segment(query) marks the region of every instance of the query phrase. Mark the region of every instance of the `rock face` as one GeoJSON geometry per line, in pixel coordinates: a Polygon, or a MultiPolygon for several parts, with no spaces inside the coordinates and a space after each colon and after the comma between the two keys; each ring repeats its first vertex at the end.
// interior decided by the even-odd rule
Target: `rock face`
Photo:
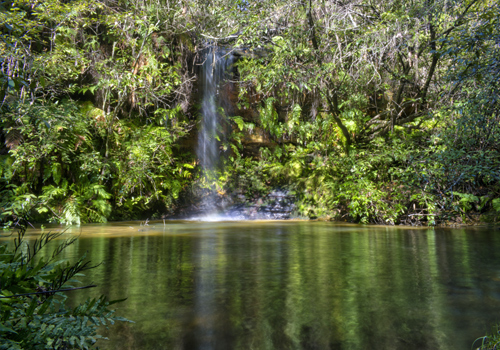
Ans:
{"type": "MultiPolygon", "coordinates": [[[[243,145],[243,155],[259,158],[259,147],[273,147],[276,143],[272,141],[268,132],[262,129],[259,125],[259,112],[258,107],[261,102],[258,94],[252,92],[245,97],[246,104],[240,102],[240,89],[237,82],[238,78],[237,68],[233,66],[226,69],[231,78],[219,86],[215,98],[215,104],[223,109],[226,119],[220,118],[219,130],[223,132],[221,139],[227,139],[230,134],[237,131],[243,133],[243,137],[241,141],[243,145]],[[241,117],[246,123],[252,123],[256,126],[251,130],[245,130],[241,131],[228,119],[235,116],[241,117]]],[[[202,76],[204,72],[202,69],[204,60],[200,60],[196,66],[198,70],[197,74],[198,78],[198,82],[193,90],[190,99],[192,107],[191,114],[199,119],[205,86],[202,76]]],[[[182,152],[196,153],[196,150],[200,148],[199,144],[200,140],[199,136],[203,129],[203,124],[198,121],[188,134],[178,142],[182,152]]],[[[235,62],[242,56],[245,51],[241,50],[236,52],[230,60],[231,62],[235,62]]]]}
{"type": "Polygon", "coordinates": [[[296,209],[295,202],[295,196],[291,193],[287,191],[277,189],[267,195],[260,198],[248,199],[243,195],[223,196],[219,196],[216,194],[207,194],[213,197],[211,201],[201,200],[194,204],[186,207],[175,217],[180,219],[211,220],[284,220],[293,218],[296,209]],[[215,207],[205,205],[210,202],[216,203],[215,207]]]}
{"type": "MultiPolygon", "coordinates": [[[[240,102],[240,90],[237,83],[238,73],[233,63],[238,59],[238,55],[227,57],[228,53],[222,49],[208,51],[208,56],[200,64],[199,81],[196,93],[197,104],[201,107],[197,113],[199,121],[186,138],[180,143],[182,151],[186,151],[197,154],[202,176],[208,170],[215,170],[221,163],[214,159],[230,156],[232,148],[223,147],[225,141],[229,140],[230,133],[241,132],[240,139],[243,146],[242,156],[247,157],[259,158],[261,147],[273,148],[277,143],[271,138],[269,133],[260,126],[259,106],[261,102],[259,94],[252,90],[244,97],[245,103],[240,102]],[[252,123],[254,127],[241,130],[230,117],[239,117],[246,123],[252,123]],[[212,117],[210,122],[206,121],[208,116],[212,117]]],[[[215,188],[209,189],[193,188],[190,193],[185,193],[179,204],[183,208],[179,210],[177,217],[182,218],[198,218],[226,220],[275,220],[291,218],[295,208],[294,203],[295,199],[293,195],[285,191],[276,190],[260,198],[247,199],[244,195],[219,193],[215,188]]]]}
{"type": "Polygon", "coordinates": [[[243,202],[239,204],[231,206],[226,212],[226,215],[231,218],[241,220],[283,220],[292,218],[295,210],[295,196],[287,191],[275,190],[266,196],[253,201],[248,201],[243,198],[243,202]]]}

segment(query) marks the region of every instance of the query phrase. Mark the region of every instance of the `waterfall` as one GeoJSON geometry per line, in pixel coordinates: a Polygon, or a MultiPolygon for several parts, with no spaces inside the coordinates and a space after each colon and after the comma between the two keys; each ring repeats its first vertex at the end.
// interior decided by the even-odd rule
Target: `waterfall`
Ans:
{"type": "Polygon", "coordinates": [[[276,189],[260,198],[247,199],[243,194],[229,194],[225,196],[218,195],[215,186],[212,185],[221,169],[221,157],[224,153],[222,146],[225,140],[225,129],[229,129],[229,124],[225,117],[234,115],[239,112],[235,108],[232,94],[236,91],[229,81],[233,76],[232,66],[237,57],[224,48],[212,47],[206,50],[199,75],[199,89],[201,96],[200,122],[198,128],[198,142],[196,152],[201,167],[204,184],[203,188],[209,190],[201,195],[202,201],[197,203],[193,212],[189,213],[190,219],[208,221],[257,219],[261,220],[272,219],[288,219],[295,208],[295,195],[286,190],[276,189]]]}
{"type": "MultiPolygon", "coordinates": [[[[202,67],[200,77],[200,87],[202,94],[201,113],[201,117],[198,135],[197,155],[205,177],[207,180],[214,179],[215,173],[220,166],[220,145],[223,140],[222,128],[224,115],[223,108],[229,106],[228,99],[230,98],[221,92],[222,83],[231,77],[231,66],[234,61],[234,56],[229,52],[223,49],[215,47],[210,47],[207,51],[202,67]]],[[[206,198],[202,205],[207,208],[215,209],[216,205],[215,198],[215,188],[211,189],[212,194],[206,198]]]]}

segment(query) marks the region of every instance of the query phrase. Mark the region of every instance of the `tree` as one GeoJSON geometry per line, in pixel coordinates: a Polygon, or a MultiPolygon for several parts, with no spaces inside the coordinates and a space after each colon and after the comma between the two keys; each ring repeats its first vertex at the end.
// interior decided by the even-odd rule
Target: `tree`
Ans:
{"type": "MultiPolygon", "coordinates": [[[[425,127],[424,120],[432,118],[431,113],[443,90],[437,82],[442,81],[445,71],[439,65],[443,58],[438,51],[446,46],[446,38],[467,25],[467,14],[477,9],[477,1],[449,3],[442,1],[429,1],[417,4],[405,1],[387,1],[375,4],[365,1],[342,3],[334,1],[310,1],[263,2],[235,5],[229,8],[229,20],[221,21],[216,28],[212,27],[205,36],[216,39],[216,29],[223,33],[218,40],[227,40],[231,33],[237,33],[238,39],[234,45],[256,50],[265,50],[266,54],[258,63],[254,60],[239,64],[243,86],[253,86],[263,101],[273,97],[273,104],[278,111],[287,111],[280,117],[283,122],[295,103],[302,107],[303,118],[331,119],[340,131],[347,150],[353,142],[365,142],[393,131],[395,126],[403,126],[411,129],[425,127]]],[[[210,11],[218,14],[218,9],[215,5],[210,11]]]]}
{"type": "MultiPolygon", "coordinates": [[[[187,115],[192,77],[187,74],[188,68],[182,65],[190,50],[176,50],[182,46],[184,32],[174,25],[176,8],[149,2],[91,1],[64,2],[48,0],[29,2],[21,0],[2,4],[2,65],[0,81],[2,139],[6,142],[2,152],[1,190],[5,208],[21,207],[24,200],[37,201],[40,217],[66,223],[103,222],[114,213],[115,217],[136,217],[136,207],[154,212],[156,206],[167,212],[190,177],[191,155],[175,155],[172,144],[187,133],[192,126],[187,115]]],[[[11,209],[2,215],[11,215],[11,209]]]]}
{"type": "MultiPolygon", "coordinates": [[[[373,221],[382,223],[426,219],[432,224],[436,218],[448,211],[472,210],[466,198],[454,197],[449,188],[459,179],[464,179],[461,171],[455,172],[456,157],[443,157],[443,135],[450,145],[455,139],[451,135],[456,119],[454,112],[458,88],[450,94],[450,69],[457,61],[450,54],[455,51],[461,61],[464,47],[456,42],[458,37],[476,22],[476,18],[490,5],[479,1],[429,1],[418,3],[403,1],[387,1],[376,3],[368,1],[343,2],[311,1],[238,2],[231,4],[204,3],[210,14],[221,17],[217,24],[202,25],[196,2],[191,2],[188,11],[193,22],[200,24],[201,36],[212,44],[232,47],[237,56],[246,51],[237,63],[241,105],[258,110],[260,115],[254,120],[235,119],[238,129],[261,127],[275,144],[269,149],[261,148],[259,162],[236,157],[231,170],[239,173],[232,178],[236,183],[245,178],[249,162],[263,174],[258,182],[291,187],[303,194],[304,208],[316,207],[321,213],[321,207],[344,211],[354,220],[373,221]]],[[[498,196],[493,190],[496,153],[492,152],[487,163],[475,162],[485,166],[489,181],[476,183],[492,198],[498,196]]],[[[471,177],[461,193],[470,193],[471,177]]],[[[467,173],[477,172],[479,168],[470,166],[467,173]]],[[[488,207],[485,203],[474,208],[481,210],[488,207]]],[[[235,136],[235,144],[242,137],[235,136]]]]}

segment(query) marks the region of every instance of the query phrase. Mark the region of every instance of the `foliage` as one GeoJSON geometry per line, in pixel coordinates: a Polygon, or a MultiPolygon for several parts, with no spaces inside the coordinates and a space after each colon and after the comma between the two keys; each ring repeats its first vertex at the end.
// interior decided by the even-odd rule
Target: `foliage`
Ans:
{"type": "Polygon", "coordinates": [[[245,158],[239,155],[230,159],[225,168],[227,181],[225,192],[243,193],[249,198],[265,194],[277,186],[295,191],[299,200],[298,207],[301,215],[312,217],[327,217],[365,223],[427,225],[435,225],[457,217],[463,222],[468,221],[470,212],[484,212],[496,208],[498,194],[495,190],[497,161],[493,152],[490,157],[484,155],[467,167],[459,168],[453,153],[430,133],[416,132],[401,138],[377,139],[368,146],[352,149],[349,155],[345,155],[339,145],[327,145],[310,136],[305,145],[291,143],[275,147],[271,150],[262,148],[259,159],[245,158]],[[456,180],[455,171],[463,171],[460,184],[456,180]]]}
{"type": "Polygon", "coordinates": [[[110,218],[121,219],[174,212],[181,195],[193,187],[216,188],[220,195],[241,194],[252,198],[269,192],[274,187],[285,187],[297,192],[301,214],[380,223],[436,224],[454,216],[468,221],[471,212],[497,211],[500,192],[499,177],[498,45],[498,5],[492,2],[472,0],[411,2],[388,0],[376,3],[358,0],[347,3],[324,1],[211,1],[188,0],[183,2],[100,0],[63,2],[52,0],[25,1],[1,2],[1,31],[0,110],[3,147],[0,151],[0,163],[3,218],[37,202],[37,219],[67,223],[102,222],[110,218]],[[200,177],[193,151],[180,140],[193,136],[197,116],[196,65],[208,45],[227,46],[240,56],[236,64],[239,94],[234,114],[226,111],[234,132],[222,138],[221,153],[231,153],[224,166],[207,177],[200,177]],[[267,142],[250,156],[246,150],[247,135],[260,132],[267,142]]]}
{"type": "Polygon", "coordinates": [[[25,239],[26,224],[22,219],[18,221],[17,236],[14,240],[14,248],[10,249],[7,243],[0,245],[0,278],[2,288],[0,292],[0,307],[2,311],[0,321],[0,339],[3,349],[94,349],[96,341],[103,338],[97,333],[98,327],[111,325],[116,321],[128,321],[122,318],[113,316],[114,312],[108,307],[118,301],[108,302],[104,296],[94,299],[89,299],[71,310],[64,305],[67,297],[63,292],[83,288],[73,286],[77,281],[76,277],[84,271],[94,267],[83,257],[74,263],[57,261],[59,254],[67,247],[75,242],[76,238],[65,240],[55,249],[49,259],[39,258],[41,250],[50,242],[60,237],[63,233],[44,233],[30,245],[25,239]]]}
{"type": "Polygon", "coordinates": [[[178,40],[178,29],[159,30],[158,23],[176,14],[165,8],[161,11],[141,2],[121,2],[119,6],[103,1],[79,1],[68,4],[50,0],[32,2],[16,1],[2,4],[2,40],[0,47],[3,65],[0,74],[0,95],[3,100],[0,107],[2,136],[5,146],[1,151],[0,190],[2,194],[3,217],[7,217],[26,206],[27,202],[37,202],[38,220],[49,220],[70,224],[105,221],[111,217],[135,217],[160,205],[167,212],[190,177],[190,172],[182,165],[191,161],[192,155],[182,155],[179,163],[172,145],[190,129],[189,124],[181,119],[186,106],[184,89],[189,87],[190,76],[181,81],[184,70],[179,61],[187,51],[174,52],[175,43],[167,40],[178,40]]]}
{"type": "Polygon", "coordinates": [[[480,346],[476,349],[483,350],[492,350],[497,349],[500,344],[500,332],[497,325],[493,329],[491,333],[483,337],[477,338],[473,345],[474,346],[476,346],[476,344],[480,343],[480,346]]]}
{"type": "MultiPolygon", "coordinates": [[[[498,5],[473,1],[411,3],[386,1],[375,4],[359,1],[346,4],[314,1],[264,2],[245,7],[245,21],[240,21],[235,44],[254,51],[258,56],[240,59],[237,64],[240,76],[240,105],[259,110],[259,120],[252,128],[262,128],[274,144],[261,149],[257,160],[235,157],[225,172],[232,173],[232,192],[244,187],[249,197],[255,192],[264,193],[274,186],[285,186],[296,191],[301,199],[299,207],[303,215],[342,218],[360,222],[422,224],[436,225],[456,216],[467,222],[470,213],[494,210],[499,196],[498,111],[498,5]]],[[[239,130],[246,134],[244,123],[249,120],[234,119],[239,130]]],[[[233,143],[241,149],[242,135],[233,138],[233,143]]]]}
{"type": "MultiPolygon", "coordinates": [[[[267,2],[268,11],[255,15],[258,19],[252,21],[252,27],[242,31],[237,44],[265,48],[267,55],[256,62],[249,60],[240,62],[239,67],[245,86],[254,86],[256,94],[273,98],[274,108],[281,110],[291,110],[290,106],[299,103],[302,107],[302,118],[327,118],[332,120],[342,137],[346,152],[353,143],[365,142],[394,131],[397,126],[420,128],[425,120],[432,118],[431,111],[436,108],[435,103],[442,89],[430,82],[434,79],[442,79],[444,72],[437,64],[444,58],[435,51],[447,44],[437,41],[441,37],[446,37],[458,28],[465,28],[460,21],[468,12],[475,9],[474,2],[449,4],[439,1],[418,4],[386,1],[375,4],[359,1],[347,3],[328,3],[312,1],[267,2]]],[[[281,119],[287,120],[288,116],[282,114],[281,119]]]]}

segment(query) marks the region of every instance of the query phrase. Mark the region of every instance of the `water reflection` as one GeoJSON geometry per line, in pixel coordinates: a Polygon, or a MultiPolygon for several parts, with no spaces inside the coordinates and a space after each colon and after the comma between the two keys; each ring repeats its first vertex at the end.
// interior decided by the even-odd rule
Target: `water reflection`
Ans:
{"type": "Polygon", "coordinates": [[[187,347],[208,350],[215,349],[215,341],[216,339],[213,325],[216,324],[216,315],[217,311],[215,303],[216,287],[216,282],[214,277],[217,273],[216,266],[217,255],[216,248],[216,237],[211,229],[205,232],[207,237],[198,241],[196,262],[198,267],[195,271],[194,276],[195,282],[194,286],[195,300],[192,318],[195,327],[185,338],[187,347]]]}
{"type": "Polygon", "coordinates": [[[80,240],[66,252],[68,257],[75,257],[87,252],[92,261],[104,261],[104,265],[87,276],[85,281],[99,284],[98,290],[73,292],[73,301],[78,302],[89,296],[103,293],[115,298],[129,297],[127,301],[119,306],[119,314],[134,320],[136,324],[122,324],[112,328],[109,341],[101,344],[102,349],[470,349],[474,339],[490,330],[491,325],[500,319],[500,285],[499,234],[487,229],[453,230],[420,230],[334,225],[329,223],[299,222],[238,222],[214,223],[168,222],[141,227],[134,223],[84,227],[80,240]]]}

